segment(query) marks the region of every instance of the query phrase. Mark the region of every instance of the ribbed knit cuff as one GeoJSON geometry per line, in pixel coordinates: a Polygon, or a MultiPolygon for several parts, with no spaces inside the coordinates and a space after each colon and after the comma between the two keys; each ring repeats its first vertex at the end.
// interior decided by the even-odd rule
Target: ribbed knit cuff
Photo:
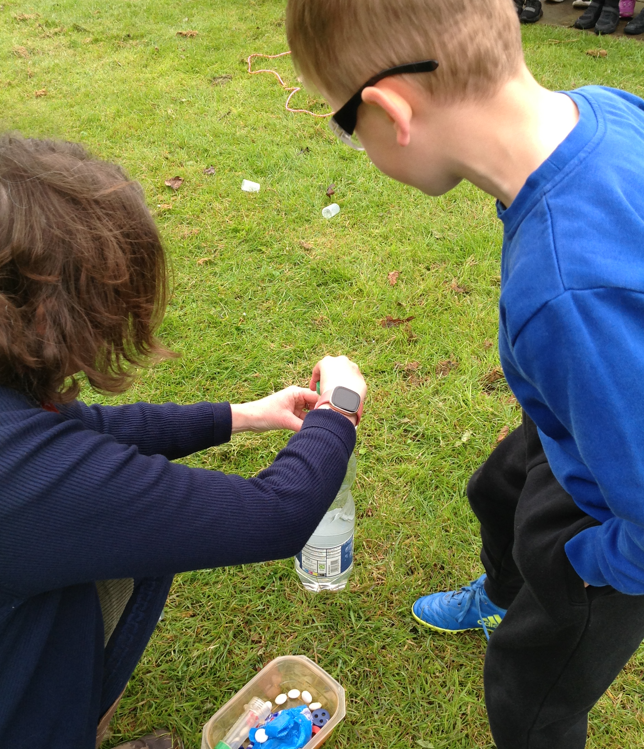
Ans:
{"type": "Polygon", "coordinates": [[[312,411],[306,415],[303,423],[302,430],[314,428],[322,428],[331,432],[341,438],[347,449],[348,456],[350,456],[354,449],[356,441],[356,428],[348,418],[341,414],[331,409],[320,409],[312,411]]]}
{"type": "Polygon", "coordinates": [[[213,421],[213,445],[218,445],[230,441],[232,434],[232,413],[230,403],[226,402],[214,403],[208,404],[212,407],[213,421]]]}

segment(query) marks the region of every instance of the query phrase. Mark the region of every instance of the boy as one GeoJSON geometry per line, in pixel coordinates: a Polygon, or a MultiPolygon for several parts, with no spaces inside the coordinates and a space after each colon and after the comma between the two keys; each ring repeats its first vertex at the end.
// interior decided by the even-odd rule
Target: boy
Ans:
{"type": "Polygon", "coordinates": [[[538,85],[524,64],[517,14],[510,0],[288,0],[287,33],[294,60],[305,81],[319,89],[335,110],[332,127],[349,145],[354,130],[372,161],[385,173],[430,195],[442,195],[465,178],[494,197],[504,226],[499,343],[505,377],[524,410],[523,426],[504,440],[468,483],[468,498],[481,524],[483,577],[458,591],[421,597],[412,607],[415,618],[433,629],[452,631],[499,626],[489,640],[484,672],[486,701],[492,733],[499,749],[577,749],[585,745],[588,713],[644,638],[644,412],[642,392],[644,377],[644,169],[636,156],[644,146],[644,102],[628,94],[595,86],[566,94],[550,92],[538,85]]]}

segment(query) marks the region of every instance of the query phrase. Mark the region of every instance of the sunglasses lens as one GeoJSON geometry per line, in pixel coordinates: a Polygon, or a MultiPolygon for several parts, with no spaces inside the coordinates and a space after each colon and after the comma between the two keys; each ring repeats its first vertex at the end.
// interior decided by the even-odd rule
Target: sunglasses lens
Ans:
{"type": "Polygon", "coordinates": [[[342,128],[332,117],[329,121],[329,126],[333,133],[346,145],[355,150],[360,151],[364,150],[356,139],[342,128]]]}

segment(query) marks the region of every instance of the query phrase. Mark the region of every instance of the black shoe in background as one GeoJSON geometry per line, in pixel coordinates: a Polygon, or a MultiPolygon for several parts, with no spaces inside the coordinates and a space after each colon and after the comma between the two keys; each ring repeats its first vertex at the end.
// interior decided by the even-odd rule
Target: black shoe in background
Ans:
{"type": "Polygon", "coordinates": [[[595,33],[599,35],[612,34],[616,30],[620,20],[619,7],[619,0],[605,0],[603,8],[594,28],[595,33]]]}
{"type": "Polygon", "coordinates": [[[526,0],[524,7],[519,17],[520,22],[525,24],[530,23],[534,23],[540,20],[543,15],[541,0],[526,0]]]}
{"type": "Polygon", "coordinates": [[[644,9],[639,14],[626,24],[624,29],[624,33],[628,35],[636,35],[644,33],[644,9]]]}
{"type": "Polygon", "coordinates": [[[604,5],[604,0],[592,0],[592,1],[586,10],[574,23],[574,28],[585,30],[588,30],[594,28],[602,12],[604,5]]]}

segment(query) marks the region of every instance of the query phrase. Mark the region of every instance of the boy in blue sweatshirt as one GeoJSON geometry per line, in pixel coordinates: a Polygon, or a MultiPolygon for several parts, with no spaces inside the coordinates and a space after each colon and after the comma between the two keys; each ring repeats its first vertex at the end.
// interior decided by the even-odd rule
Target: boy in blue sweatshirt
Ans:
{"type": "Polygon", "coordinates": [[[644,180],[644,101],[626,93],[595,86],[558,94],[539,86],[524,64],[517,14],[510,0],[288,0],[287,32],[294,60],[306,83],[318,88],[333,108],[332,130],[348,145],[362,148],[383,173],[432,195],[444,194],[465,178],[494,197],[504,229],[499,331],[500,357],[507,380],[524,411],[523,425],[503,441],[469,481],[468,498],[481,525],[483,576],[460,590],[423,596],[413,605],[413,617],[430,628],[452,632],[475,628],[491,630],[484,671],[485,696],[492,733],[499,749],[580,749],[586,742],[588,713],[644,638],[644,180]]]}

